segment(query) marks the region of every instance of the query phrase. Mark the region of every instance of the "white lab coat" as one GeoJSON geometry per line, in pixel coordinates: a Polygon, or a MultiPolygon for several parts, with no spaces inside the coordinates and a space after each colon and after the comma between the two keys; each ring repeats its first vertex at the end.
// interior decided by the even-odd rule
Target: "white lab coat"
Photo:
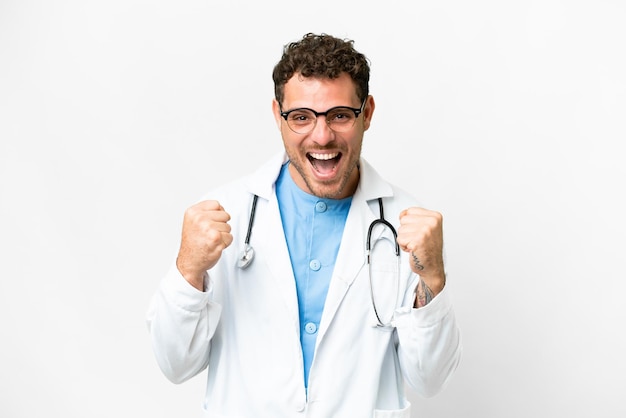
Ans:
{"type": "Polygon", "coordinates": [[[383,197],[385,218],[398,228],[398,215],[401,210],[417,204],[412,198],[383,180],[366,161],[361,160],[359,185],[353,197],[319,327],[307,394],[304,385],[296,289],[274,187],[280,168],[287,158],[281,154],[250,176],[213,191],[206,198],[218,200],[230,215],[234,240],[215,267],[209,271],[205,282],[206,292],[200,292],[188,284],[173,265],[154,296],[147,314],[147,321],[157,362],[165,375],[173,382],[180,383],[208,368],[208,379],[204,407],[209,417],[320,417],[410,417],[410,405],[404,394],[403,379],[422,396],[432,396],[442,388],[457,366],[461,351],[460,337],[447,288],[422,309],[412,309],[418,277],[410,271],[407,255],[402,252],[399,293],[397,284],[397,263],[389,233],[375,228],[376,247],[372,267],[376,273],[387,270],[384,286],[376,286],[376,304],[383,320],[390,317],[396,298],[399,304],[394,315],[394,328],[377,328],[371,301],[365,250],[367,227],[379,216],[378,197],[383,197]],[[237,269],[236,262],[243,248],[253,193],[259,196],[251,239],[256,255],[248,270],[237,269]]]}

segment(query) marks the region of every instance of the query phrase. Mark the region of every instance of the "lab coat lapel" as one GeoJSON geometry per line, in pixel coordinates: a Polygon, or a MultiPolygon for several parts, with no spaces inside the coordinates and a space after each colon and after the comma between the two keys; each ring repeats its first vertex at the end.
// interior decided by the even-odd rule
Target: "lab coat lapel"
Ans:
{"type": "Polygon", "coordinates": [[[271,273],[271,277],[286,306],[293,323],[296,330],[299,330],[299,315],[295,282],[289,254],[283,230],[282,222],[276,198],[274,197],[268,201],[268,213],[263,217],[267,220],[259,224],[259,236],[268,237],[263,243],[263,256],[258,259],[264,259],[271,273]]]}
{"type": "Polygon", "coordinates": [[[327,295],[316,345],[319,345],[329,327],[341,303],[352,284],[359,274],[366,266],[366,260],[365,247],[367,231],[371,222],[378,218],[378,214],[373,212],[367,202],[378,197],[391,195],[391,190],[388,184],[384,182],[366,162],[361,161],[361,182],[354,195],[349,213],[346,222],[332,278],[327,295]],[[362,187],[366,183],[366,188],[362,187]]]}
{"type": "Polygon", "coordinates": [[[279,174],[281,165],[287,161],[286,155],[281,152],[246,180],[247,187],[250,192],[265,200],[264,205],[259,202],[257,220],[254,225],[254,235],[258,237],[265,237],[260,243],[255,245],[258,249],[255,263],[265,262],[271,273],[269,280],[273,281],[279,294],[281,295],[293,324],[295,332],[299,333],[299,315],[295,282],[289,254],[284,234],[283,227],[275,191],[275,182],[279,174]]]}
{"type": "Polygon", "coordinates": [[[353,201],[344,229],[342,242],[340,246],[336,261],[335,267],[328,291],[321,321],[317,344],[321,342],[337,311],[345,295],[354,281],[366,264],[365,253],[365,245],[366,227],[369,222],[368,212],[371,214],[365,201],[357,202],[353,201]]]}

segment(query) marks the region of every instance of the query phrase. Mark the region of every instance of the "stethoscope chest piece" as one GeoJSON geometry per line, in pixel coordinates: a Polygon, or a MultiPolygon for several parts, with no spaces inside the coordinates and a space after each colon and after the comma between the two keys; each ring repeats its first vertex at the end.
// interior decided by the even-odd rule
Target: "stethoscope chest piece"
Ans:
{"type": "Polygon", "coordinates": [[[251,263],[254,257],[254,250],[250,245],[246,244],[244,249],[241,254],[239,259],[237,261],[237,265],[239,268],[244,269],[248,267],[251,263]]]}

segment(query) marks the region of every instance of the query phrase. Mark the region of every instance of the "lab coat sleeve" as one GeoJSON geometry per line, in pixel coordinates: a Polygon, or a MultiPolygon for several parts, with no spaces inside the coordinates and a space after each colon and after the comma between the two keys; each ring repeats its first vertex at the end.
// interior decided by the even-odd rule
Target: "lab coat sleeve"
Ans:
{"type": "Polygon", "coordinates": [[[460,333],[456,321],[448,289],[444,288],[427,306],[417,309],[408,307],[400,309],[396,314],[396,323],[398,339],[398,355],[401,368],[406,381],[419,395],[426,397],[433,396],[442,390],[459,364],[462,349],[460,333]]]}
{"type": "Polygon", "coordinates": [[[196,375],[207,367],[209,358],[210,342],[219,321],[221,310],[221,305],[211,301],[212,290],[210,280],[205,276],[205,285],[206,291],[202,292],[197,290],[186,281],[174,265],[161,282],[150,303],[146,318],[153,351],[158,365],[166,377],[174,383],[181,383],[196,375]]]}

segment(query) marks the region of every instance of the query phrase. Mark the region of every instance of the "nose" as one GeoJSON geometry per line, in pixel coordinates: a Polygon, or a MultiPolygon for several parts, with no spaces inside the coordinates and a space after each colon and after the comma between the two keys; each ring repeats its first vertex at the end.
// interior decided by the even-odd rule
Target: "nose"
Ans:
{"type": "Polygon", "coordinates": [[[326,115],[319,115],[316,124],[314,128],[310,134],[312,140],[316,143],[320,145],[326,145],[334,140],[334,132],[330,128],[326,120],[326,115]]]}

